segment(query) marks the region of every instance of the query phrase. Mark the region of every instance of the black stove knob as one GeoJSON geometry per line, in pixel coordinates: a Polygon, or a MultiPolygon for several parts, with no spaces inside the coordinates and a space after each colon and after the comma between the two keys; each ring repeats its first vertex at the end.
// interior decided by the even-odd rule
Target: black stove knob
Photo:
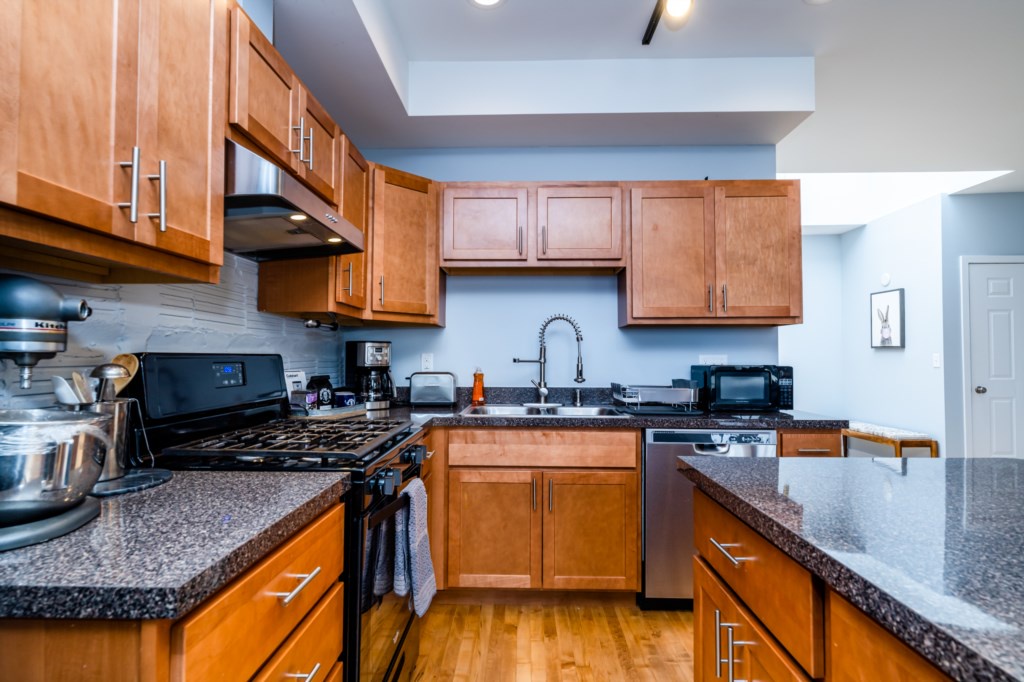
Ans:
{"type": "Polygon", "coordinates": [[[410,463],[421,464],[424,460],[427,446],[420,444],[406,448],[401,454],[401,462],[410,463]]]}

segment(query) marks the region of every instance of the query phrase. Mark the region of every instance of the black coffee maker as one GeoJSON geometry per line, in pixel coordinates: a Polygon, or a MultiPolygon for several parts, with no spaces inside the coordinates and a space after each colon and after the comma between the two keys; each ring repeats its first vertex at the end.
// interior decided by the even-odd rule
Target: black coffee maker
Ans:
{"type": "Polygon", "coordinates": [[[388,410],[392,400],[396,397],[394,381],[390,370],[391,360],[391,343],[387,341],[348,341],[346,345],[345,353],[346,359],[346,385],[357,394],[357,400],[364,403],[367,410],[388,410]]]}

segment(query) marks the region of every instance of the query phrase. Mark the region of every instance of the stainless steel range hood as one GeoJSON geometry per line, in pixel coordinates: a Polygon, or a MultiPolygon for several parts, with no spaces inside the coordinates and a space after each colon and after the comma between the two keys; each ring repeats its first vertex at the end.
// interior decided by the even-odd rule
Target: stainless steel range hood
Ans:
{"type": "Polygon", "coordinates": [[[320,257],[364,251],[364,237],[362,232],[284,170],[246,148],[231,141],[226,141],[226,175],[224,249],[255,261],[320,257]]]}

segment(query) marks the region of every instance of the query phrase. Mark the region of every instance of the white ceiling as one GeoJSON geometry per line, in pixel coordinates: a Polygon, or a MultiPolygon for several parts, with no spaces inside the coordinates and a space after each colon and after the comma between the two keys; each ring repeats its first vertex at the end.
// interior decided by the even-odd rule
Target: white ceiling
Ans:
{"type": "Polygon", "coordinates": [[[1024,0],[838,0],[814,6],[799,0],[698,0],[686,26],[672,31],[662,22],[648,48],[639,43],[656,0],[506,0],[494,9],[478,9],[467,0],[275,0],[274,39],[281,52],[360,147],[459,147],[720,144],[777,144],[778,172],[803,173],[1014,170],[972,191],[1024,191],[1024,0]]]}

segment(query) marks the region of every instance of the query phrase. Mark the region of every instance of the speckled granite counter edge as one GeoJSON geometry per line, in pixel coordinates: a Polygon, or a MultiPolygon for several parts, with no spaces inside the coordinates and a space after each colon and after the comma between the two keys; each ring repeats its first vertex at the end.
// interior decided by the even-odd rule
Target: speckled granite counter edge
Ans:
{"type": "Polygon", "coordinates": [[[827,419],[818,420],[792,419],[738,419],[722,417],[699,416],[695,417],[672,416],[629,415],[621,417],[503,417],[496,416],[477,417],[455,414],[451,416],[434,416],[424,426],[453,427],[605,428],[627,428],[632,429],[655,428],[678,429],[739,429],[744,430],[811,429],[836,430],[847,428],[849,422],[845,420],[827,419]]]}
{"type": "Polygon", "coordinates": [[[18,608],[5,611],[2,618],[39,618],[129,620],[152,620],[181,618],[267,556],[321,514],[339,501],[350,488],[349,479],[342,478],[306,501],[243,544],[207,566],[190,580],[177,588],[159,587],[149,588],[92,586],[88,587],[20,586],[4,588],[8,604],[17,604],[18,608]]]}
{"type": "Polygon", "coordinates": [[[935,624],[927,620],[895,598],[810,543],[705,474],[681,461],[678,466],[681,472],[694,482],[695,486],[760,534],[810,572],[823,580],[825,584],[869,616],[948,675],[958,680],[1005,680],[1009,682],[1017,679],[935,624]]]}

